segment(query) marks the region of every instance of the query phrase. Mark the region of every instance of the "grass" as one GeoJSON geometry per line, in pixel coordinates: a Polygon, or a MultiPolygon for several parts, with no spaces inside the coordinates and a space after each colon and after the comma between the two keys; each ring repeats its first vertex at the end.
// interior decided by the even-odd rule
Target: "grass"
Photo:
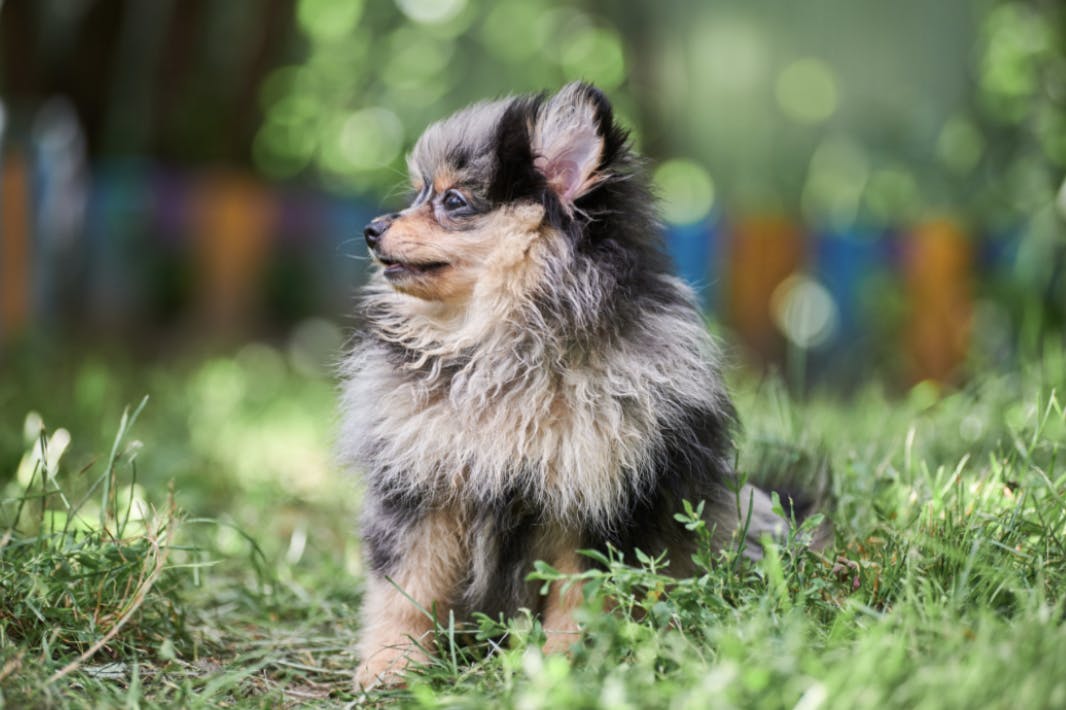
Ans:
{"type": "MultiPolygon", "coordinates": [[[[1063,707],[1066,703],[1066,353],[1060,346],[1006,370],[978,373],[960,390],[941,390],[926,383],[892,397],[873,384],[845,399],[817,395],[796,403],[775,380],[738,382],[738,404],[746,424],[740,467],[751,474],[799,452],[817,452],[831,461],[835,543],[821,555],[808,553],[797,538],[778,544],[759,565],[742,561],[735,551],[700,553],[702,575],[677,582],[661,576],[658,559],[602,560],[604,569],[585,574],[584,641],[569,658],[539,653],[543,632],[529,616],[444,624],[436,661],[411,673],[406,688],[359,696],[350,685],[362,569],[353,527],[358,490],[331,468],[332,386],[327,377],[259,344],[232,355],[147,367],[105,356],[12,358],[11,377],[0,382],[0,692],[7,707],[327,706],[400,704],[411,707],[644,708],[1063,707]]],[[[533,575],[547,582],[559,574],[542,564],[533,575]]],[[[681,515],[695,536],[706,536],[697,519],[681,515]]]]}

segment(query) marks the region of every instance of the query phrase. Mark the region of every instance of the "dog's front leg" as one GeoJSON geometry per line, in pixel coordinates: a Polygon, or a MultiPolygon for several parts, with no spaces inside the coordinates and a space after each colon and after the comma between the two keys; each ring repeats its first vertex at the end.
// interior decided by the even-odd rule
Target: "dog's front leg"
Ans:
{"type": "MultiPolygon", "coordinates": [[[[576,582],[567,587],[565,581],[557,581],[551,584],[543,611],[542,622],[547,638],[543,648],[544,653],[566,652],[580,637],[580,629],[575,618],[575,611],[584,599],[581,584],[576,582]]],[[[560,552],[552,561],[552,566],[559,571],[569,575],[580,574],[583,570],[580,559],[576,551],[577,544],[573,548],[560,552]]]]}
{"type": "Polygon", "coordinates": [[[451,510],[431,512],[402,536],[403,550],[396,550],[395,562],[387,569],[371,574],[368,579],[362,609],[363,627],[359,650],[361,662],[355,676],[356,686],[365,689],[381,684],[393,685],[401,682],[403,673],[409,663],[425,661],[433,647],[435,619],[430,616],[446,617],[462,574],[463,548],[458,519],[451,510]]]}

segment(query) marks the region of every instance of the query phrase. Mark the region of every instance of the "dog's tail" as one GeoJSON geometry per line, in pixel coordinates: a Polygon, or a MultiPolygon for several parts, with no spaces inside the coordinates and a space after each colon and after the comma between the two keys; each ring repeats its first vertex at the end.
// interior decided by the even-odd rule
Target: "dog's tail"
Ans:
{"type": "Polygon", "coordinates": [[[816,514],[822,514],[822,520],[810,533],[809,549],[819,551],[826,548],[834,539],[834,531],[827,514],[832,505],[832,476],[828,456],[823,452],[813,453],[797,446],[775,442],[771,444],[761,442],[755,449],[752,462],[743,468],[751,473],[739,495],[743,517],[750,520],[747,536],[754,541],[768,533],[774,537],[779,537],[791,527],[800,528],[804,522],[816,514]],[[776,493],[780,501],[784,519],[774,508],[771,493],[776,493]]]}

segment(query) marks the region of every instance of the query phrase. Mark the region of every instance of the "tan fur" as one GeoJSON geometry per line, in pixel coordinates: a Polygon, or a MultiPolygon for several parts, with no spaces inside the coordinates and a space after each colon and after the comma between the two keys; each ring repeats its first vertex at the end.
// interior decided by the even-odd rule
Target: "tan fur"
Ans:
{"type": "Polygon", "coordinates": [[[449,189],[453,187],[459,178],[459,174],[453,170],[442,168],[435,173],[432,178],[432,184],[435,191],[439,194],[443,194],[449,189]]]}
{"type": "Polygon", "coordinates": [[[410,662],[425,662],[428,652],[434,651],[433,621],[426,613],[435,612],[439,621],[445,618],[452,603],[468,556],[462,542],[461,521],[454,510],[442,510],[427,516],[409,538],[409,553],[403,559],[401,568],[391,581],[372,576],[368,578],[363,605],[363,634],[359,648],[361,664],[354,677],[358,686],[368,688],[379,683],[394,684],[410,662]]]}
{"type": "MultiPolygon", "coordinates": [[[[551,587],[545,602],[542,625],[547,636],[543,649],[546,653],[565,652],[580,638],[580,630],[573,613],[583,600],[582,585],[575,583],[566,588],[565,582],[554,582],[551,587]]],[[[577,545],[575,540],[564,538],[558,541],[559,545],[553,557],[549,558],[549,562],[557,571],[570,575],[577,575],[583,570],[576,550],[577,545]]]]}
{"type": "Polygon", "coordinates": [[[499,289],[524,291],[528,289],[535,275],[526,260],[534,242],[542,237],[539,228],[543,210],[532,205],[512,209],[509,214],[494,215],[474,229],[463,231],[454,231],[443,228],[433,217],[432,206],[425,205],[402,212],[382,239],[381,253],[391,258],[414,263],[444,262],[449,265],[442,270],[392,283],[393,288],[426,302],[461,308],[469,301],[480,281],[485,281],[481,291],[499,289]]]}

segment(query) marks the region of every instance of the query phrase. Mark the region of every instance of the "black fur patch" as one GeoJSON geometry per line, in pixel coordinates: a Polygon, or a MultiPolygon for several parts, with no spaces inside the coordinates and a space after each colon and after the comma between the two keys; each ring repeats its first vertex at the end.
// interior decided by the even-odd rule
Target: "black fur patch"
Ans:
{"type": "Polygon", "coordinates": [[[536,584],[526,581],[527,574],[533,570],[533,561],[539,557],[538,534],[542,530],[540,514],[530,508],[519,495],[512,495],[494,503],[477,505],[471,536],[489,542],[484,551],[488,558],[482,561],[491,569],[491,586],[477,599],[467,597],[464,601],[470,608],[494,616],[498,614],[513,615],[522,607],[536,608],[536,584]]]}
{"type": "Polygon", "coordinates": [[[472,158],[472,149],[468,146],[459,145],[452,147],[448,154],[447,159],[451,166],[460,171],[466,168],[469,164],[472,158]]]}
{"type": "Polygon", "coordinates": [[[524,198],[539,199],[547,189],[546,180],[534,167],[530,128],[543,101],[542,95],[513,100],[499,120],[494,141],[496,157],[496,169],[488,190],[488,198],[497,205],[524,198]]]}
{"type": "Polygon", "coordinates": [[[373,572],[382,576],[392,574],[399,562],[409,550],[408,532],[424,517],[424,508],[421,503],[408,497],[369,495],[363,518],[362,535],[370,567],[373,572]]]}
{"type": "Polygon", "coordinates": [[[369,443],[363,452],[364,459],[373,470],[367,478],[369,484],[362,521],[362,534],[371,570],[380,575],[390,574],[409,548],[408,535],[409,531],[422,521],[429,507],[428,492],[417,493],[407,492],[399,493],[385,489],[379,482],[386,479],[388,465],[380,462],[379,446],[369,443]]]}
{"type": "Polygon", "coordinates": [[[626,562],[634,563],[636,548],[653,556],[668,550],[684,550],[694,539],[674,517],[682,508],[682,500],[689,500],[694,506],[705,500],[709,507],[722,504],[732,493],[727,485],[732,479],[732,439],[736,423],[731,404],[724,402],[721,411],[691,410],[685,414],[680,424],[664,433],[665,444],[659,455],[655,475],[648,477],[648,489],[631,491],[630,504],[607,529],[589,529],[584,534],[591,547],[603,550],[609,544],[623,553],[626,562]]]}

